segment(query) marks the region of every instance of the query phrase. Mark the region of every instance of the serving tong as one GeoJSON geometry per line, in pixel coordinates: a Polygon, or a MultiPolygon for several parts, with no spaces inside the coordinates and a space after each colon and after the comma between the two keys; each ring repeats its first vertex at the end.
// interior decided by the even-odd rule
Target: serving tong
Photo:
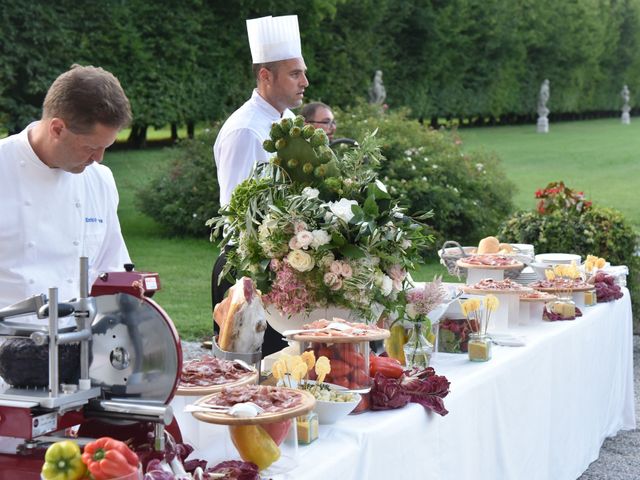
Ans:
{"type": "Polygon", "coordinates": [[[255,417],[264,412],[263,408],[253,402],[241,402],[243,403],[238,403],[230,407],[226,406],[222,406],[205,404],[192,404],[186,405],[183,411],[186,413],[198,412],[211,413],[223,413],[237,417],[255,417]]]}

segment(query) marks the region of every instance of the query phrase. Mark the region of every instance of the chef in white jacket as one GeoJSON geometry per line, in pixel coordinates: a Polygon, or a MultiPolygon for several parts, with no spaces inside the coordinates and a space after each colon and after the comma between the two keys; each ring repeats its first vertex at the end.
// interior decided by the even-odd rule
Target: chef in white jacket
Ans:
{"type": "Polygon", "coordinates": [[[87,256],[89,260],[89,280],[91,285],[101,271],[123,270],[123,265],[130,262],[117,217],[118,194],[111,171],[101,164],[105,150],[114,142],[119,131],[132,120],[129,102],[117,79],[110,73],[100,68],[75,66],[58,77],[50,87],[44,100],[42,118],[26,127],[22,132],[0,140],[0,309],[35,294],[47,293],[50,286],[58,287],[59,301],[65,301],[77,297],[79,292],[79,256],[87,256]]]}
{"type": "MultiPolygon", "coordinates": [[[[272,123],[295,116],[290,109],[302,106],[305,88],[309,85],[306,75],[306,66],[302,56],[298,20],[296,15],[275,17],[269,16],[246,21],[254,73],[257,84],[250,99],[231,115],[223,125],[216,139],[213,149],[220,192],[220,203],[222,207],[228,204],[236,186],[249,177],[257,164],[267,162],[270,156],[263,148],[262,143],[268,138],[272,123]]],[[[225,262],[224,252],[216,261],[212,275],[212,302],[214,306],[222,300],[225,292],[231,285],[226,282],[218,284],[218,276],[225,262]]]]}

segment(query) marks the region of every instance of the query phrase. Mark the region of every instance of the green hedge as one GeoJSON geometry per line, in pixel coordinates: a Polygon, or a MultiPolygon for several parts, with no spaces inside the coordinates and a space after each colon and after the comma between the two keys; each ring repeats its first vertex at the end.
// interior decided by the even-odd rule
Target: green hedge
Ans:
{"type": "Polygon", "coordinates": [[[333,105],[347,106],[366,94],[376,70],[383,70],[389,106],[408,106],[416,117],[431,119],[458,117],[478,120],[534,116],[538,91],[543,78],[551,80],[550,114],[619,111],[621,86],[626,83],[634,96],[640,91],[640,0],[592,0],[570,1],[542,0],[440,0],[316,0],[312,2],[258,0],[230,1],[106,0],[91,3],[91,8],[79,8],[72,0],[32,0],[28,2],[3,2],[0,18],[0,127],[12,131],[21,130],[27,122],[38,117],[44,93],[53,79],[73,63],[100,65],[116,73],[131,100],[136,128],[219,120],[243,103],[255,83],[251,71],[245,19],[269,15],[298,14],[302,46],[311,84],[305,94],[333,105]]]}

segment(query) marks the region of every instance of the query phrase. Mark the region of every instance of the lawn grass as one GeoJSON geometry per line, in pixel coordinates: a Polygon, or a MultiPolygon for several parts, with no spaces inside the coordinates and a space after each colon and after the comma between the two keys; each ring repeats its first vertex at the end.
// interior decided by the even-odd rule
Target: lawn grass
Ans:
{"type": "Polygon", "coordinates": [[[637,207],[636,195],[640,186],[640,119],[632,121],[631,125],[622,125],[619,119],[612,118],[577,122],[552,123],[548,134],[537,134],[535,125],[462,129],[460,135],[466,150],[483,149],[496,152],[502,160],[507,175],[516,185],[518,189],[513,200],[519,209],[532,210],[535,206],[534,191],[553,181],[563,180],[568,187],[585,192],[588,199],[601,206],[606,206],[620,210],[636,229],[640,231],[640,211],[637,207]]]}
{"type": "MultiPolygon", "coordinates": [[[[624,127],[615,119],[552,124],[548,135],[535,133],[535,125],[471,129],[464,129],[459,132],[467,150],[482,148],[497,152],[502,159],[506,174],[519,188],[514,200],[518,208],[533,209],[535,204],[533,192],[551,181],[563,179],[570,187],[584,190],[588,197],[599,204],[621,210],[630,220],[636,228],[640,228],[640,212],[634,209],[633,197],[638,184],[639,162],[635,161],[636,152],[640,152],[640,121],[624,127]]],[[[171,159],[171,149],[149,149],[138,151],[116,151],[106,153],[105,162],[114,173],[120,194],[120,221],[129,250],[137,269],[155,271],[160,274],[162,289],[154,298],[169,314],[183,338],[192,340],[207,337],[211,331],[210,272],[218,250],[206,239],[187,239],[166,237],[157,223],[140,212],[135,203],[135,192],[171,159]]],[[[416,280],[429,280],[436,274],[442,274],[447,271],[434,260],[418,269],[413,275],[416,280]]]]}

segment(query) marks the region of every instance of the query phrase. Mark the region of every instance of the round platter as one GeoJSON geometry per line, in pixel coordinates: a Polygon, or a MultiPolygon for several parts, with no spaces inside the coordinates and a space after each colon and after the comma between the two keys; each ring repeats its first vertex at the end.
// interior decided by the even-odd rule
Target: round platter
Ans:
{"type": "MultiPolygon", "coordinates": [[[[557,299],[557,295],[552,295],[550,294],[549,296],[532,298],[533,297],[520,297],[520,301],[523,302],[545,302],[552,301],[557,299]]],[[[549,293],[547,292],[542,292],[545,293],[549,293]]]]}
{"type": "Polygon", "coordinates": [[[356,343],[372,341],[383,340],[390,337],[390,331],[385,329],[380,329],[379,331],[375,331],[364,335],[346,335],[334,336],[326,335],[302,334],[304,333],[295,334],[289,337],[290,339],[301,342],[328,343],[356,343]]]}
{"type": "Polygon", "coordinates": [[[576,292],[583,292],[592,290],[596,287],[589,285],[582,287],[567,288],[561,287],[546,288],[542,287],[531,287],[538,291],[550,293],[567,292],[573,293],[576,292]]]}
{"type": "Polygon", "coordinates": [[[474,288],[470,286],[462,286],[461,288],[465,293],[472,294],[480,294],[484,295],[489,294],[497,295],[506,294],[514,294],[518,295],[524,293],[529,293],[533,291],[533,289],[529,287],[525,287],[519,290],[506,290],[488,289],[484,289],[474,288]]]}
{"type": "MultiPolygon", "coordinates": [[[[249,425],[266,424],[285,420],[303,415],[314,409],[316,400],[313,395],[307,391],[282,387],[268,386],[269,389],[281,389],[295,392],[301,396],[301,403],[291,408],[276,412],[268,412],[260,414],[255,417],[235,417],[225,413],[211,412],[192,412],[192,415],[199,420],[208,423],[223,425],[249,425]]],[[[219,394],[220,392],[208,395],[197,400],[194,405],[206,404],[209,399],[219,394]]]]}
{"type": "Polygon", "coordinates": [[[197,386],[193,387],[181,386],[179,384],[176,395],[189,396],[202,396],[220,392],[224,387],[235,387],[250,384],[256,384],[258,380],[258,372],[255,369],[246,375],[236,380],[226,383],[207,386],[197,386]]]}
{"type": "Polygon", "coordinates": [[[518,262],[508,265],[487,265],[469,264],[463,261],[465,259],[459,259],[456,263],[459,267],[463,268],[474,269],[499,270],[511,270],[520,269],[520,270],[524,268],[524,263],[518,262]]]}

